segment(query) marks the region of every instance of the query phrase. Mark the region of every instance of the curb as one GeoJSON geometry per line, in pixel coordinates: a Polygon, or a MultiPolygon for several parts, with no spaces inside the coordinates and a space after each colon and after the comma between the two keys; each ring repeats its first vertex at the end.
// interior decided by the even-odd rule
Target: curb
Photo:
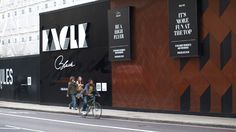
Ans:
{"type": "Polygon", "coordinates": [[[27,108],[22,108],[10,107],[0,106],[0,108],[10,109],[19,110],[26,110],[40,112],[46,112],[53,113],[64,114],[77,115],[79,114],[77,113],[67,112],[59,111],[55,111],[45,110],[37,109],[39,110],[35,109],[27,108]]]}
{"type": "MultiPolygon", "coordinates": [[[[231,125],[214,124],[206,123],[198,123],[192,122],[176,121],[167,120],[155,119],[157,120],[149,119],[140,118],[130,117],[125,117],[109,115],[102,115],[101,118],[111,118],[124,120],[137,121],[143,121],[150,122],[161,123],[166,124],[164,123],[173,124],[179,125],[177,124],[184,125],[188,125],[203,126],[210,127],[227,128],[236,129],[236,124],[235,126],[231,125]]],[[[0,108],[12,109],[17,110],[25,110],[41,112],[47,112],[51,113],[66,114],[75,115],[79,115],[79,113],[68,112],[58,111],[43,110],[39,109],[38,110],[36,109],[26,108],[22,108],[10,107],[0,106],[0,108]]]]}
{"type": "Polygon", "coordinates": [[[173,124],[179,125],[177,124],[181,125],[192,126],[190,125],[195,126],[201,126],[212,127],[223,128],[227,128],[236,129],[236,126],[228,125],[214,124],[204,123],[206,124],[202,123],[187,122],[181,121],[172,121],[164,120],[156,119],[158,120],[146,119],[135,118],[129,117],[122,117],[116,116],[102,115],[102,118],[108,118],[121,119],[125,120],[138,121],[143,121],[150,122],[167,124],[171,124],[175,125],[173,124]]]}

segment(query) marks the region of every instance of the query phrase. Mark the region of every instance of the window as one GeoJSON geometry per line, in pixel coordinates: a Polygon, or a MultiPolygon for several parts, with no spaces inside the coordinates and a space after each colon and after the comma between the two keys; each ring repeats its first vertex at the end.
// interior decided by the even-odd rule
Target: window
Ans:
{"type": "Polygon", "coordinates": [[[29,35],[29,41],[33,40],[32,39],[31,35],[30,37],[29,35]]]}
{"type": "Polygon", "coordinates": [[[10,13],[8,13],[8,17],[10,17],[10,13]]]}
{"type": "Polygon", "coordinates": [[[29,10],[30,14],[32,11],[32,9],[30,7],[29,10]]]}
{"type": "Polygon", "coordinates": [[[17,43],[17,39],[15,37],[15,43],[17,43]]]}
{"type": "Polygon", "coordinates": [[[54,6],[56,6],[56,2],[54,2],[54,6]]]}
{"type": "Polygon", "coordinates": [[[22,38],[22,42],[24,42],[24,38],[22,38]]]}
{"type": "Polygon", "coordinates": [[[66,4],[66,0],[63,0],[63,4],[66,4]]]}
{"type": "Polygon", "coordinates": [[[24,14],[24,9],[22,9],[22,14],[24,14]]]}
{"type": "Polygon", "coordinates": [[[8,43],[10,43],[10,39],[8,39],[8,43]]]}
{"type": "Polygon", "coordinates": [[[48,8],[48,4],[45,4],[45,8],[48,8]]]}
{"type": "Polygon", "coordinates": [[[4,44],[4,39],[2,42],[3,46],[4,44]]]}
{"type": "Polygon", "coordinates": [[[4,13],[2,16],[2,19],[4,19],[4,13]]]}
{"type": "Polygon", "coordinates": [[[17,15],[17,11],[14,12],[15,16],[17,15]]]}

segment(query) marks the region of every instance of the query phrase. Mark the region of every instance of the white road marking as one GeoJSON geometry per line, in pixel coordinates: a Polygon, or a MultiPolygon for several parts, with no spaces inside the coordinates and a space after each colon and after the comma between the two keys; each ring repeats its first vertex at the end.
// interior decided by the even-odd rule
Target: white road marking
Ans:
{"type": "Polygon", "coordinates": [[[161,123],[156,122],[140,121],[131,120],[115,119],[105,119],[107,120],[118,121],[127,122],[142,123],[154,124],[155,126],[155,124],[160,125],[176,126],[188,127],[197,128],[208,129],[221,130],[236,131],[236,128],[231,128],[219,127],[215,126],[217,127],[209,126],[193,125],[189,124],[185,124],[171,123],[163,123],[165,122],[161,123]]]}
{"type": "Polygon", "coordinates": [[[0,130],[17,130],[14,128],[4,127],[0,127],[0,130]]]}
{"type": "Polygon", "coordinates": [[[93,124],[81,123],[68,121],[58,120],[53,119],[41,118],[35,117],[25,116],[10,114],[0,113],[0,115],[15,117],[29,119],[38,120],[47,121],[61,123],[70,124],[77,125],[86,126],[95,127],[104,128],[113,129],[124,130],[129,131],[144,132],[161,132],[159,131],[153,131],[149,130],[137,129],[131,128],[119,127],[113,126],[99,125],[93,124]]]}
{"type": "Polygon", "coordinates": [[[22,127],[18,127],[10,125],[6,125],[6,127],[18,130],[24,130],[34,132],[44,132],[44,131],[33,129],[26,128],[22,127]]]}
{"type": "Polygon", "coordinates": [[[20,111],[16,112],[18,111],[11,111],[6,113],[15,114],[31,114],[28,112],[20,111]]]}

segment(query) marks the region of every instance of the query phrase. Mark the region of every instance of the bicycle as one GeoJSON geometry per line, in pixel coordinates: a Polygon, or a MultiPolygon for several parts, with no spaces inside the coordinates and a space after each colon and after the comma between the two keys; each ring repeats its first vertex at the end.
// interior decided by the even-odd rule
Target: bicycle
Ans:
{"type": "Polygon", "coordinates": [[[79,105],[79,115],[80,113],[83,118],[84,118],[89,115],[90,112],[92,112],[91,114],[94,118],[99,119],[101,117],[102,113],[102,107],[96,100],[96,96],[91,96],[93,97],[89,97],[86,108],[86,112],[87,113],[83,114],[82,115],[83,103],[82,101],[79,105]]]}

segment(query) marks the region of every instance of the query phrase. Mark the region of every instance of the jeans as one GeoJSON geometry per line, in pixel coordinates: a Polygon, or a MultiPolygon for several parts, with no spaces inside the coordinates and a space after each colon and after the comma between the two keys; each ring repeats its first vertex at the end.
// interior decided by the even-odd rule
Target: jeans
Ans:
{"type": "Polygon", "coordinates": [[[86,111],[87,105],[89,99],[94,99],[95,101],[95,96],[84,96],[83,99],[83,107],[82,111],[86,111]]]}
{"type": "Polygon", "coordinates": [[[88,96],[84,96],[83,99],[83,107],[82,111],[86,111],[87,104],[88,100],[88,96]]]}
{"type": "Polygon", "coordinates": [[[73,107],[73,109],[76,109],[77,107],[77,103],[76,94],[72,94],[70,95],[71,97],[71,103],[69,105],[73,107]]]}

